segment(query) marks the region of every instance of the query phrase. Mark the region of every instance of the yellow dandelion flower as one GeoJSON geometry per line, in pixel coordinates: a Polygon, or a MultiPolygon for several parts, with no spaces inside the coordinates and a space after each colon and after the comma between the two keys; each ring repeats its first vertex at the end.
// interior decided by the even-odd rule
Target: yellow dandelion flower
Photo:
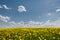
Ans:
{"type": "Polygon", "coordinates": [[[21,38],[20,40],[22,40],[21,38]]]}
{"type": "Polygon", "coordinates": [[[44,40],[46,40],[45,38],[44,40]]]}
{"type": "Polygon", "coordinates": [[[41,40],[42,40],[40,37],[38,38],[41,40]]]}
{"type": "Polygon", "coordinates": [[[59,35],[60,33],[60,32],[58,33],[59,35]]]}
{"type": "Polygon", "coordinates": [[[55,39],[55,37],[52,38],[55,39]]]}
{"type": "Polygon", "coordinates": [[[30,33],[29,33],[30,35],[32,34],[30,33]]]}

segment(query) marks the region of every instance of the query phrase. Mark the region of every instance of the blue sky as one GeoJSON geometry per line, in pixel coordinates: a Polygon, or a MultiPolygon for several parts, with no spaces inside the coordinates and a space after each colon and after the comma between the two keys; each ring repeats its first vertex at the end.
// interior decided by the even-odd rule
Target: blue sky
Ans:
{"type": "MultiPolygon", "coordinates": [[[[28,25],[32,25],[30,24],[36,25],[40,25],[38,26],[45,25],[55,25],[56,27],[57,22],[59,24],[60,24],[59,21],[60,23],[60,0],[0,0],[0,27],[5,27],[14,26],[18,27],[16,26],[20,26],[23,25],[21,26],[25,25],[23,26],[28,25]]],[[[57,26],[60,26],[60,25],[58,25],[57,26]]]]}

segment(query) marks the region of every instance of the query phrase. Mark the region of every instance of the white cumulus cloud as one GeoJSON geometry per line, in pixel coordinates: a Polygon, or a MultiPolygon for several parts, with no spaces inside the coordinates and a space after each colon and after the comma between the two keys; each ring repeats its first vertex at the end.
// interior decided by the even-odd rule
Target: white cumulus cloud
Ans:
{"type": "Polygon", "coordinates": [[[58,20],[50,22],[52,21],[50,20],[48,20],[44,22],[33,21],[29,21],[25,23],[24,21],[17,22],[17,23],[14,21],[12,21],[10,22],[11,26],[18,27],[24,27],[35,28],[39,28],[40,26],[40,28],[53,27],[59,27],[60,25],[60,20],[56,19],[58,20]]]}
{"type": "Polygon", "coordinates": [[[0,8],[4,9],[2,8],[7,9],[12,9],[10,8],[6,5],[0,5],[0,8]]]}
{"type": "Polygon", "coordinates": [[[60,25],[60,19],[58,19],[54,21],[48,20],[44,22],[42,21],[43,22],[35,21],[30,21],[26,22],[22,21],[18,22],[13,21],[9,21],[10,19],[10,17],[6,16],[4,16],[0,15],[0,21],[7,22],[9,25],[6,27],[29,27],[34,28],[32,27],[37,28],[41,27],[39,28],[51,27],[59,27],[60,25]]]}
{"type": "Polygon", "coordinates": [[[18,11],[21,12],[26,12],[26,8],[25,7],[21,5],[22,6],[18,6],[18,11]]]}
{"type": "Polygon", "coordinates": [[[51,13],[48,13],[48,16],[51,16],[51,13]]]}
{"type": "Polygon", "coordinates": [[[26,22],[28,23],[24,25],[27,27],[39,27],[44,23],[42,22],[34,21],[30,21],[28,22],[26,22]]]}
{"type": "Polygon", "coordinates": [[[11,21],[9,22],[10,26],[15,26],[17,23],[15,21],[11,21]]]}
{"type": "Polygon", "coordinates": [[[60,25],[60,20],[58,18],[57,20],[50,22],[52,21],[48,20],[45,22],[44,22],[43,26],[50,26],[59,27],[60,25]]]}
{"type": "Polygon", "coordinates": [[[10,20],[10,17],[6,16],[4,16],[0,15],[0,21],[7,22],[10,20]]]}
{"type": "Polygon", "coordinates": [[[11,21],[8,23],[15,25],[17,23],[15,21],[11,21]]]}
{"type": "Polygon", "coordinates": [[[41,28],[48,27],[59,27],[60,25],[60,20],[58,19],[54,21],[48,20],[44,22],[42,22],[30,21],[25,25],[28,27],[43,27],[41,28]]]}
{"type": "Polygon", "coordinates": [[[60,25],[60,19],[58,19],[52,23],[54,25],[59,27],[60,25]]]}
{"type": "Polygon", "coordinates": [[[7,5],[3,5],[4,8],[7,9],[12,9],[8,7],[7,6],[7,5]]]}
{"type": "Polygon", "coordinates": [[[56,12],[60,12],[60,9],[57,9],[56,12]]]}

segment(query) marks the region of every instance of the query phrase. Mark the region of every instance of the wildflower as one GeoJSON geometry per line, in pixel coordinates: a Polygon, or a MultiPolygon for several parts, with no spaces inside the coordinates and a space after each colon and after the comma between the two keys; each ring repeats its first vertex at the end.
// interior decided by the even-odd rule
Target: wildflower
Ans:
{"type": "Polygon", "coordinates": [[[52,38],[55,39],[55,37],[52,38]]]}

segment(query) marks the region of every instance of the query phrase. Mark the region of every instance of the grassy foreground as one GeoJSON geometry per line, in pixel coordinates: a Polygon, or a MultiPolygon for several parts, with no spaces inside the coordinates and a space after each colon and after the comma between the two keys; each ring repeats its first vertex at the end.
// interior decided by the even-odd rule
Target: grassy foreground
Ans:
{"type": "Polygon", "coordinates": [[[0,40],[60,40],[60,28],[8,28],[2,29],[4,28],[1,29],[0,27],[0,40]]]}

